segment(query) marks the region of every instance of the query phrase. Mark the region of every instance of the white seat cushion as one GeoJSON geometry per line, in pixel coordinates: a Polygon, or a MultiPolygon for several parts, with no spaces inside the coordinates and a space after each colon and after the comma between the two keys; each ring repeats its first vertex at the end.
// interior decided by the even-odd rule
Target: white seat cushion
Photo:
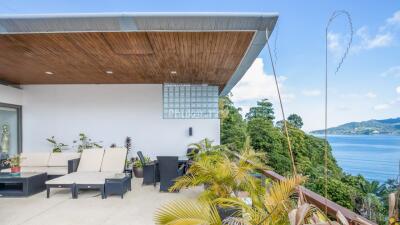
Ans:
{"type": "Polygon", "coordinates": [[[59,185],[68,184],[72,184],[74,183],[74,179],[76,175],[75,173],[70,173],[72,174],[68,174],[54,179],[49,180],[45,182],[46,184],[55,185],[53,184],[59,185]]]}
{"type": "Polygon", "coordinates": [[[47,167],[47,175],[64,175],[68,174],[68,167],[47,167]]]}
{"type": "Polygon", "coordinates": [[[21,164],[20,162],[21,167],[38,167],[47,166],[49,161],[50,153],[40,152],[36,153],[21,153],[21,164]]]}
{"type": "Polygon", "coordinates": [[[110,148],[105,150],[101,167],[101,172],[108,172],[121,173],[124,171],[126,158],[127,154],[127,149],[125,148],[110,148]]]}
{"type": "Polygon", "coordinates": [[[112,177],[116,174],[112,172],[84,172],[80,173],[78,172],[76,178],[75,176],[74,182],[77,184],[89,184],[87,185],[94,184],[105,184],[105,179],[111,177],[112,177]]]}
{"type": "Polygon", "coordinates": [[[68,173],[68,167],[21,167],[21,172],[28,172],[43,173],[47,173],[47,175],[64,175],[68,173]]]}
{"type": "Polygon", "coordinates": [[[104,149],[84,149],[82,153],[78,167],[77,172],[99,172],[101,168],[102,161],[104,152],[104,149]]]}
{"type": "Polygon", "coordinates": [[[43,173],[47,173],[47,168],[49,167],[44,166],[46,167],[42,167],[36,166],[38,167],[21,167],[21,172],[28,172],[43,173]]]}
{"type": "Polygon", "coordinates": [[[51,153],[50,156],[48,163],[48,166],[51,167],[60,167],[60,166],[64,167],[68,166],[68,160],[80,158],[80,153],[70,152],[66,152],[68,153],[51,153]]]}
{"type": "Polygon", "coordinates": [[[115,173],[109,172],[77,172],[69,174],[60,177],[47,181],[46,184],[56,184],[60,185],[65,184],[74,184],[72,183],[81,184],[103,184],[105,183],[105,179],[115,176],[115,173]]]}

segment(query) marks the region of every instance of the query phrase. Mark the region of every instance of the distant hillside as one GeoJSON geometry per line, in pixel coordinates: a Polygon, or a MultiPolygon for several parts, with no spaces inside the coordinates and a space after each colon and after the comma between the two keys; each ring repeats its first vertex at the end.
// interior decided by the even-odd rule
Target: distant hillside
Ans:
{"type": "MultiPolygon", "coordinates": [[[[370,135],[377,134],[396,135],[400,135],[400,117],[396,118],[393,118],[381,120],[371,120],[359,122],[352,122],[328,129],[328,134],[341,135],[370,135]]],[[[325,130],[317,130],[310,133],[317,134],[323,134],[325,130]]]]}

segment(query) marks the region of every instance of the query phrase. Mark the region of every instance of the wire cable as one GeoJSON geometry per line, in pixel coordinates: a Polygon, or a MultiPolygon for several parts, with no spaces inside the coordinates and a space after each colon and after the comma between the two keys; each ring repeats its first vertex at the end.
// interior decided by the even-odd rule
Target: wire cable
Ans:
{"type": "Polygon", "coordinates": [[[333,12],[327,23],[325,31],[325,94],[324,111],[325,109],[324,116],[324,137],[325,141],[324,156],[324,186],[325,208],[325,214],[327,214],[327,205],[328,189],[327,191],[328,183],[328,139],[327,135],[328,123],[328,42],[329,30],[330,26],[335,19],[342,15],[346,17],[349,24],[350,34],[350,38],[347,45],[345,50],[335,70],[336,75],[342,66],[344,61],[348,54],[352,43],[353,33],[353,26],[350,14],[344,10],[339,10],[333,12]]]}

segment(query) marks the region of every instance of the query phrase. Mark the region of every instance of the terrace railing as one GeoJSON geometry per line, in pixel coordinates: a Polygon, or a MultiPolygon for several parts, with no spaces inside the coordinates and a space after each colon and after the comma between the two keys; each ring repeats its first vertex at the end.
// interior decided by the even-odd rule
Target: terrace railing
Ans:
{"type": "MultiPolygon", "coordinates": [[[[301,190],[305,199],[305,201],[316,206],[322,210],[325,210],[325,206],[327,208],[327,212],[329,216],[336,218],[337,212],[340,211],[347,220],[350,225],[378,225],[373,222],[342,206],[334,202],[329,200],[322,196],[302,186],[301,185],[301,190]]],[[[267,170],[262,172],[265,176],[273,180],[278,181],[285,179],[286,178],[275,172],[267,170]]]]}
{"type": "MultiPolygon", "coordinates": [[[[305,201],[309,203],[314,205],[323,211],[327,208],[327,214],[332,217],[336,218],[338,212],[340,212],[347,220],[350,225],[377,225],[377,223],[371,221],[344,207],[306,188],[300,185],[301,190],[297,190],[302,192],[305,201]]],[[[285,179],[285,177],[273,171],[269,170],[261,170],[259,171],[267,177],[275,181],[280,181],[285,179]]],[[[241,156],[236,153],[229,150],[224,150],[236,157],[241,158],[241,156]]],[[[253,162],[249,160],[245,160],[249,163],[253,164],[253,162]]]]}

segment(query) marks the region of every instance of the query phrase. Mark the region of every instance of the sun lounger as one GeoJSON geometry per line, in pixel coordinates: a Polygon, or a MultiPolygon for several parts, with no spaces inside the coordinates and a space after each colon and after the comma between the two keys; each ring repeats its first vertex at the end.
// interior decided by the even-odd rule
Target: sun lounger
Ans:
{"type": "Polygon", "coordinates": [[[71,188],[71,193],[73,198],[76,198],[75,189],[75,181],[81,176],[83,176],[82,172],[100,172],[102,162],[104,153],[104,149],[86,149],[82,152],[77,171],[77,172],[72,173],[50,180],[46,181],[47,197],[49,197],[51,188],[71,188]]]}
{"type": "Polygon", "coordinates": [[[98,189],[101,193],[103,199],[105,196],[104,188],[105,180],[110,177],[114,177],[118,173],[123,173],[127,154],[127,150],[124,148],[110,148],[105,150],[101,149],[87,149],[83,151],[78,167],[77,172],[66,175],[46,182],[47,190],[47,195],[49,198],[50,188],[71,188],[72,198],[77,198],[80,190],[85,189],[98,189]]]}
{"type": "Polygon", "coordinates": [[[87,173],[75,180],[76,196],[78,196],[79,190],[84,189],[95,189],[100,190],[102,198],[105,198],[105,179],[113,177],[118,173],[123,173],[124,171],[127,154],[127,150],[124,148],[110,148],[105,150],[100,170],[100,172],[91,172],[87,173]]]}

